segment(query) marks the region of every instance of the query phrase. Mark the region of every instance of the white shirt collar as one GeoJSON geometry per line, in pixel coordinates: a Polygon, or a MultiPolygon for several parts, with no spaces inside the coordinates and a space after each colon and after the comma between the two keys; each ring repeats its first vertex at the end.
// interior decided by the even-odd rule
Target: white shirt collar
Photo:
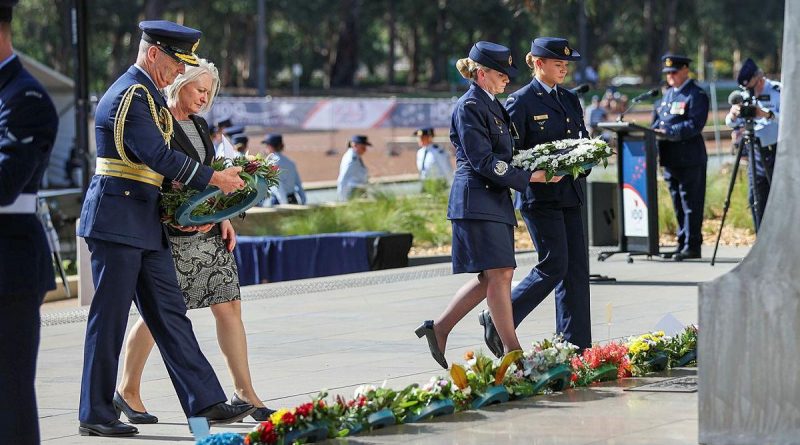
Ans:
{"type": "Polygon", "coordinates": [[[682,90],[691,80],[691,78],[687,78],[681,85],[676,88],[674,88],[674,90],[676,93],[682,90]]]}
{"type": "Polygon", "coordinates": [[[540,80],[541,79],[536,78],[536,81],[544,88],[548,95],[551,91],[556,89],[557,87],[557,85],[553,87],[548,86],[548,85],[540,80]]]}
{"type": "Polygon", "coordinates": [[[488,91],[482,87],[481,87],[478,85],[480,89],[484,91],[490,98],[490,100],[494,101],[495,97],[495,96],[488,91]]]}
{"type": "Polygon", "coordinates": [[[143,67],[139,66],[138,64],[134,64],[134,68],[135,67],[141,71],[150,81],[156,89],[160,91],[160,90],[155,83],[152,78],[143,67]]]}

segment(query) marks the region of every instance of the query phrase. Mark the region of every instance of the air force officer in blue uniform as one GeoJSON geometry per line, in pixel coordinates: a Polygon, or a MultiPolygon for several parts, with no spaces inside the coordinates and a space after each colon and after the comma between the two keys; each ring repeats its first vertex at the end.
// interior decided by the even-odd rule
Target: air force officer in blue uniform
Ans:
{"type": "Polygon", "coordinates": [[[425,321],[415,332],[419,337],[426,336],[431,353],[436,361],[444,368],[448,367],[444,354],[447,338],[456,323],[485,298],[494,316],[499,333],[507,352],[521,349],[513,324],[510,297],[513,272],[516,265],[514,255],[514,230],[516,219],[509,188],[524,191],[530,182],[545,180],[543,171],[531,172],[512,167],[513,143],[510,117],[495,96],[503,92],[511,76],[517,73],[510,51],[504,46],[482,41],[475,44],[470,51],[469,58],[459,60],[456,65],[463,77],[472,81],[470,88],[457,102],[452,118],[450,138],[456,150],[456,170],[449,199],[447,217],[452,221],[452,260],[454,273],[476,273],[477,275],[459,289],[451,302],[438,319],[425,321]]]}
{"type": "Polygon", "coordinates": [[[86,239],[90,252],[95,293],[87,322],[79,415],[81,435],[121,436],[137,434],[138,430],[119,421],[113,404],[119,356],[132,299],[155,338],[186,416],[207,417],[211,423],[225,423],[240,420],[255,409],[249,405],[232,407],[224,403],[226,397],[210,365],[200,350],[188,318],[159,212],[159,189],[164,176],[200,190],[211,184],[228,193],[243,186],[236,167],[218,173],[167,146],[172,132],[173,119],[159,90],[172,82],[185,68],[185,64],[197,65],[195,51],[201,32],[166,21],[147,21],[140,24],[143,34],[136,63],[111,86],[98,103],[96,115],[97,166],[83,205],[78,234],[86,239]]]}
{"type": "MultiPolygon", "coordinates": [[[[524,191],[520,200],[520,211],[536,248],[539,262],[523,280],[511,292],[515,327],[555,289],[556,313],[556,331],[563,334],[567,340],[582,348],[591,347],[590,298],[587,250],[584,237],[581,207],[584,202],[584,192],[581,182],[569,175],[556,183],[532,183],[524,191]]],[[[525,60],[535,75],[529,84],[510,95],[506,103],[516,132],[517,149],[527,149],[543,143],[564,139],[574,139],[588,136],[584,123],[582,109],[577,96],[568,90],[559,87],[567,75],[569,62],[580,60],[580,54],[563,38],[541,37],[533,41],[525,60]]],[[[480,316],[480,321],[484,326],[487,345],[497,356],[503,351],[492,325],[495,314],[491,312],[491,317],[484,311],[480,316]]]]}
{"type": "Polygon", "coordinates": [[[651,127],[665,138],[658,141],[659,159],[663,169],[663,175],[670,191],[678,224],[678,249],[673,257],[675,261],[701,257],[702,227],[706,182],[707,154],[702,132],[708,116],[709,106],[709,98],[705,91],[689,78],[689,57],[669,54],[662,57],[663,69],[670,87],[655,107],[651,127]]]}
{"type": "Polygon", "coordinates": [[[39,444],[38,417],[34,385],[40,330],[39,307],[46,292],[55,287],[53,268],[50,251],[43,228],[36,214],[38,186],[45,171],[57,132],[58,120],[54,105],[42,86],[23,68],[18,56],[13,51],[11,36],[12,8],[17,1],[0,1],[0,228],[0,334],[0,406],[4,407],[0,419],[0,444],[39,444]]]}

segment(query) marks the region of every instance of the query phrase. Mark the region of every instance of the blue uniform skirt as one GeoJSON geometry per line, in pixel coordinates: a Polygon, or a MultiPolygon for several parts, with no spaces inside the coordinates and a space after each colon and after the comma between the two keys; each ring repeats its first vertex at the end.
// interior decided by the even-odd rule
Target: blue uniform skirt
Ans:
{"type": "Polygon", "coordinates": [[[452,220],[452,259],[453,273],[475,273],[491,269],[516,267],[514,252],[514,229],[512,225],[492,221],[469,219],[452,220]]]}

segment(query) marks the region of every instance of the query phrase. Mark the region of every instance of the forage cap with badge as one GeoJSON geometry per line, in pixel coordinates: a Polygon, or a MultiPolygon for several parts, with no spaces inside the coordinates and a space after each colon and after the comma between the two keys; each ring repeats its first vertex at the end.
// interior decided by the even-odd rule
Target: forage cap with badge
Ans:
{"type": "Polygon", "coordinates": [[[171,22],[166,20],[152,20],[139,22],[139,27],[142,31],[142,40],[154,45],[178,62],[193,66],[199,66],[199,59],[195,52],[199,44],[199,40],[202,35],[201,31],[171,22]]]}

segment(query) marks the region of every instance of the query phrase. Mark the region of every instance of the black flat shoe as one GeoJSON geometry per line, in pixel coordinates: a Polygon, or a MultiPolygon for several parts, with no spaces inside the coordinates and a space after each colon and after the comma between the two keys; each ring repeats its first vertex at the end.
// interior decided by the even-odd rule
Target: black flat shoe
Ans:
{"type": "Polygon", "coordinates": [[[435,333],[433,328],[434,324],[433,320],[427,320],[415,330],[416,335],[420,338],[424,336],[426,337],[431,354],[438,364],[445,369],[449,368],[448,364],[443,352],[439,348],[435,333]]]}
{"type": "Polygon", "coordinates": [[[154,424],[158,422],[158,418],[157,417],[146,412],[137,411],[132,409],[122,397],[118,391],[116,390],[112,401],[118,418],[120,417],[120,413],[124,413],[130,423],[135,424],[154,424]]]}
{"type": "Polygon", "coordinates": [[[498,358],[504,357],[504,349],[503,344],[495,327],[491,318],[490,312],[487,310],[482,310],[479,315],[479,323],[484,327],[484,340],[489,350],[498,358]]]}
{"type": "Polygon", "coordinates": [[[698,251],[685,250],[674,255],[672,259],[678,262],[688,259],[700,259],[702,254],[698,251]]]}
{"type": "Polygon", "coordinates": [[[257,409],[249,404],[233,405],[229,405],[223,402],[220,402],[198,413],[196,417],[206,417],[210,425],[235,423],[251,414],[257,409]]]}
{"type": "Polygon", "coordinates": [[[134,435],[138,434],[138,429],[134,426],[123,423],[117,419],[108,423],[102,424],[93,424],[80,422],[79,427],[79,435],[84,436],[121,437],[135,436],[134,435]]]}
{"type": "MultiPolygon", "coordinates": [[[[255,408],[257,409],[250,415],[255,421],[261,422],[269,420],[269,417],[276,411],[266,407],[255,408]]],[[[235,406],[249,404],[243,400],[241,400],[235,392],[231,398],[231,405],[235,406]]]]}

